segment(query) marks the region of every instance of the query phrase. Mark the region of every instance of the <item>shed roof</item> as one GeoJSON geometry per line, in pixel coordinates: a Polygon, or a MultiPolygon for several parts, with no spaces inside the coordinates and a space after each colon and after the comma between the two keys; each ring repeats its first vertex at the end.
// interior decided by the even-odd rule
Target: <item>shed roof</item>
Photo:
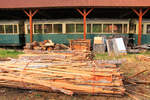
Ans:
{"type": "Polygon", "coordinates": [[[77,7],[150,7],[150,0],[1,0],[0,3],[0,8],[50,8],[55,7],[53,8],[68,7],[72,8],[77,7]]]}

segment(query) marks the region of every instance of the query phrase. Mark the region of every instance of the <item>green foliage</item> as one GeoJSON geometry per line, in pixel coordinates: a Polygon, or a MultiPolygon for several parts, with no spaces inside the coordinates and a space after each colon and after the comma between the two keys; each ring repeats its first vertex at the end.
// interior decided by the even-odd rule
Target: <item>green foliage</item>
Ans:
{"type": "Polygon", "coordinates": [[[103,53],[105,54],[95,54],[94,60],[95,59],[108,60],[115,60],[123,58],[131,58],[129,57],[134,58],[135,58],[136,55],[134,54],[130,54],[117,56],[109,56],[108,53],[103,53]]]}
{"type": "Polygon", "coordinates": [[[41,94],[35,94],[35,97],[41,97],[41,94]]]}
{"type": "Polygon", "coordinates": [[[150,57],[150,51],[146,51],[141,53],[141,54],[145,55],[149,55],[150,57]]]}
{"type": "Polygon", "coordinates": [[[14,50],[10,50],[0,49],[0,58],[7,58],[8,57],[17,58],[19,54],[23,54],[23,52],[14,50]]]}

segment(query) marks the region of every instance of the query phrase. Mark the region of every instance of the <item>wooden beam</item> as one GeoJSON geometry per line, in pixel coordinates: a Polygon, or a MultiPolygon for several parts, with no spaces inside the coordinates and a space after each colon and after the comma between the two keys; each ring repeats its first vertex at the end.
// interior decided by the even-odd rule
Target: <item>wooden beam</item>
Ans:
{"type": "Polygon", "coordinates": [[[137,10],[133,8],[132,9],[139,17],[139,14],[137,10]]]}
{"type": "Polygon", "coordinates": [[[27,16],[30,16],[28,12],[25,10],[24,11],[27,16]]]}
{"type": "Polygon", "coordinates": [[[79,12],[83,17],[84,15],[80,9],[77,9],[78,13],[79,12]]]}
{"type": "Polygon", "coordinates": [[[87,13],[86,16],[90,14],[93,10],[95,8],[91,8],[87,13]]]}
{"type": "Polygon", "coordinates": [[[148,12],[150,8],[147,8],[143,13],[143,15],[141,16],[143,16],[148,12]]]}
{"type": "Polygon", "coordinates": [[[33,12],[32,17],[38,12],[38,9],[37,9],[33,12]]]}

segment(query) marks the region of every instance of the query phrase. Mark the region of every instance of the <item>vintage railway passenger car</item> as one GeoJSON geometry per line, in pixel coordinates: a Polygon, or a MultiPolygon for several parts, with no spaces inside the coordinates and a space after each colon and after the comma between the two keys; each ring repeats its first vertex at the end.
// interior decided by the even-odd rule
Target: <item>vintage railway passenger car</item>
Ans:
{"type": "MultiPolygon", "coordinates": [[[[83,37],[83,20],[81,19],[36,19],[34,20],[33,21],[33,40],[38,41],[42,41],[47,39],[51,39],[54,43],[61,43],[68,44],[70,39],[84,38],[83,37]]],[[[138,20],[136,19],[131,20],[127,19],[87,19],[87,38],[93,40],[94,36],[98,36],[103,35],[109,36],[115,34],[124,35],[128,36],[129,32],[130,33],[134,34],[136,39],[137,39],[138,27],[138,20]]],[[[0,46],[21,46],[28,42],[30,42],[30,30],[29,21],[27,20],[2,20],[4,21],[0,21],[0,46]]],[[[145,34],[149,34],[150,32],[150,20],[148,20],[144,19],[142,25],[142,33],[145,34]]],[[[146,36],[143,35],[144,38],[146,38],[146,36]]]]}

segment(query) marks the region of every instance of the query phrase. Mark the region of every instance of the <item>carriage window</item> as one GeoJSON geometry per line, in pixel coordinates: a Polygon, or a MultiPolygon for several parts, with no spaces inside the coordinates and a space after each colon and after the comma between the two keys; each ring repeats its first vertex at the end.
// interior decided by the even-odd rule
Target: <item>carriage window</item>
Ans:
{"type": "Polygon", "coordinates": [[[52,33],[52,24],[44,24],[44,33],[52,33]]]}
{"type": "Polygon", "coordinates": [[[87,24],[87,33],[91,33],[91,24],[87,24]]]}
{"type": "Polygon", "coordinates": [[[27,34],[31,33],[30,32],[30,25],[26,25],[27,29],[27,34]]]}
{"type": "Polygon", "coordinates": [[[14,25],[14,33],[17,33],[17,25],[14,25]]]}
{"type": "Polygon", "coordinates": [[[34,33],[42,33],[42,24],[34,24],[34,33]]]}
{"type": "Polygon", "coordinates": [[[112,33],[112,24],[104,24],[103,27],[103,32],[108,33],[112,33]]]}
{"type": "Polygon", "coordinates": [[[131,24],[130,27],[130,33],[136,33],[136,24],[131,24]]]}
{"type": "Polygon", "coordinates": [[[83,24],[76,24],[76,32],[83,32],[83,24]]]}
{"type": "Polygon", "coordinates": [[[54,24],[54,33],[62,33],[62,24],[54,24]]]}
{"type": "Polygon", "coordinates": [[[4,33],[4,25],[0,25],[0,33],[4,33]]]}
{"type": "Polygon", "coordinates": [[[74,33],[75,31],[75,25],[73,24],[66,24],[66,33],[74,33]]]}
{"type": "Polygon", "coordinates": [[[147,27],[147,33],[150,34],[150,24],[148,24],[147,27]]]}
{"type": "Polygon", "coordinates": [[[93,24],[93,32],[95,33],[102,32],[102,25],[100,24],[93,24]]]}
{"type": "Polygon", "coordinates": [[[124,31],[122,32],[127,33],[127,24],[124,24],[124,31]]]}
{"type": "Polygon", "coordinates": [[[113,27],[113,33],[122,33],[122,24],[114,24],[113,27]]]}
{"type": "Polygon", "coordinates": [[[5,25],[6,34],[7,33],[13,33],[13,25],[5,25]]]}

